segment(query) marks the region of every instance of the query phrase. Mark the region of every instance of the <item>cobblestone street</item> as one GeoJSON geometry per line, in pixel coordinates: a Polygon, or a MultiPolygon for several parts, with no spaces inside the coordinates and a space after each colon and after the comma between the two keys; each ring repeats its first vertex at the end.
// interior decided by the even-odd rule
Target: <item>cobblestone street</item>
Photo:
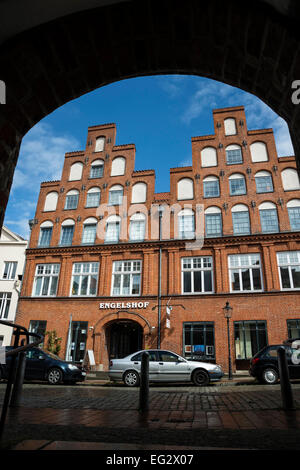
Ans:
{"type": "MultiPolygon", "coordinates": [[[[228,448],[283,449],[299,449],[300,435],[300,383],[295,383],[293,387],[295,410],[290,412],[283,411],[280,386],[262,386],[258,385],[194,387],[180,386],[175,387],[155,386],[150,387],[150,404],[148,414],[138,413],[139,389],[129,389],[124,387],[94,386],[52,386],[32,384],[24,385],[21,408],[10,408],[7,422],[5,436],[6,445],[11,447],[24,440],[41,439],[45,442],[66,441],[114,443],[117,447],[124,444],[140,446],[154,445],[179,446],[204,446],[228,448]]],[[[2,383],[0,387],[0,396],[2,401],[5,387],[2,383]]]]}

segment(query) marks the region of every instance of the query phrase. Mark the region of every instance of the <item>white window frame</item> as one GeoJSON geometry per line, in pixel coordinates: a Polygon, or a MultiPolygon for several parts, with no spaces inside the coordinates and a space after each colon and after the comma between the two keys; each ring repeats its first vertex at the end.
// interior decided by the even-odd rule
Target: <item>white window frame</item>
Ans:
{"type": "Polygon", "coordinates": [[[300,251],[288,251],[284,252],[276,252],[278,268],[280,284],[280,289],[283,291],[299,291],[300,289],[300,288],[294,287],[294,283],[293,278],[291,271],[293,266],[300,266],[300,251]],[[287,288],[283,288],[282,283],[281,272],[280,267],[288,268],[289,278],[290,283],[291,287],[287,288]],[[280,259],[279,259],[281,254],[283,254],[287,255],[288,259],[288,263],[280,263],[280,259]],[[292,255],[297,257],[297,261],[295,262],[291,261],[291,253],[292,255]]]}
{"type": "Polygon", "coordinates": [[[41,263],[36,265],[35,275],[33,284],[32,297],[56,297],[58,287],[60,270],[60,263],[41,263]],[[54,277],[57,277],[56,289],[54,294],[49,294],[52,284],[54,277]],[[41,294],[43,291],[45,280],[46,278],[50,278],[46,295],[41,294]],[[36,289],[37,279],[41,277],[42,279],[40,290],[40,294],[36,294],[36,289]],[[43,271],[45,271],[48,267],[48,271],[50,268],[50,272],[41,272],[39,274],[40,267],[43,267],[43,271]],[[54,271],[57,269],[57,272],[54,271]]]}
{"type": "Polygon", "coordinates": [[[246,254],[236,254],[228,255],[228,263],[229,279],[230,293],[249,293],[253,292],[255,293],[259,292],[263,292],[264,288],[263,286],[262,265],[260,253],[250,253],[246,254]],[[242,273],[243,269],[248,269],[250,273],[250,283],[251,289],[247,290],[243,288],[242,273]],[[260,273],[260,277],[261,289],[253,289],[253,277],[252,270],[259,268],[260,273]],[[236,290],[232,289],[231,274],[232,271],[239,271],[239,281],[240,289],[236,290]],[[252,256],[257,256],[259,261],[258,265],[251,264],[250,260],[252,256]],[[231,258],[234,257],[239,260],[237,265],[231,266],[231,258]],[[242,264],[241,261],[242,257],[248,256],[248,264],[242,264]]]}
{"type": "Polygon", "coordinates": [[[142,260],[122,260],[120,261],[114,261],[113,264],[112,275],[111,292],[111,296],[116,297],[137,297],[141,295],[142,281],[142,260]],[[139,292],[136,294],[132,294],[133,280],[134,275],[140,275],[139,284],[139,292]],[[130,275],[129,289],[129,293],[123,293],[124,283],[124,275],[130,275]],[[120,294],[114,293],[114,288],[115,280],[116,276],[121,276],[120,283],[120,294]],[[126,263],[130,263],[132,269],[128,270],[124,269],[126,263]],[[139,262],[139,269],[133,269],[135,263],[139,262]],[[121,266],[121,270],[116,270],[117,266],[121,266]]]}
{"type": "Polygon", "coordinates": [[[72,269],[72,273],[70,291],[70,297],[93,297],[97,296],[98,289],[99,275],[99,262],[78,262],[73,264],[72,269]],[[95,289],[95,294],[91,294],[90,292],[91,280],[93,275],[97,276],[96,288],[95,289]],[[82,283],[84,276],[88,276],[87,290],[87,294],[81,294],[82,283]],[[73,282],[75,276],[79,277],[78,294],[73,294],[73,282]],[[77,266],[80,266],[80,268],[77,272],[77,266]],[[88,266],[88,270],[85,271],[85,267],[88,266]],[[95,269],[93,272],[93,268],[97,267],[97,272],[95,269]]]}
{"type": "Polygon", "coordinates": [[[1,292],[0,295],[0,319],[8,319],[9,317],[9,312],[11,301],[12,296],[11,292],[1,292]],[[5,313],[6,311],[6,315],[5,313]]]}
{"type": "Polygon", "coordinates": [[[214,293],[214,270],[213,257],[209,255],[207,256],[183,257],[181,260],[181,291],[182,295],[205,295],[214,293]],[[210,291],[204,291],[204,272],[208,270],[211,274],[211,278],[212,290],[210,291]],[[184,292],[184,272],[191,272],[191,292],[184,292]],[[202,290],[194,292],[194,272],[201,272],[201,284],[202,290]],[[197,258],[201,260],[200,264],[202,264],[200,268],[193,266],[194,262],[197,258]],[[185,260],[191,260],[191,268],[184,268],[185,260]],[[205,262],[204,259],[209,259],[212,266],[208,267],[203,266],[205,262]]]}
{"type": "Polygon", "coordinates": [[[4,265],[2,275],[2,280],[15,280],[16,278],[17,272],[17,268],[18,262],[16,261],[4,261],[4,265]],[[4,276],[6,270],[6,266],[8,265],[6,278],[4,276]],[[14,274],[13,278],[12,275],[12,274],[14,274]]]}

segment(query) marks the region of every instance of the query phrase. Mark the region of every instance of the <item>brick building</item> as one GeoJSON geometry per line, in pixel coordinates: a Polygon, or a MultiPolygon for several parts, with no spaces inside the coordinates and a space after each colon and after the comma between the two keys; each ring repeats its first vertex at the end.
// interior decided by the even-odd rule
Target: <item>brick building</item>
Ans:
{"type": "Polygon", "coordinates": [[[233,364],[236,369],[246,369],[250,357],[267,343],[277,343],[289,337],[300,337],[300,308],[299,303],[300,273],[300,185],[294,156],[278,158],[272,129],[248,130],[243,106],[213,110],[214,134],[192,138],[192,167],[170,168],[170,193],[155,193],[155,174],[153,170],[135,171],[135,145],[115,145],[116,127],[112,124],[88,127],[86,150],[66,154],[61,180],[42,183],[32,227],[17,321],[35,331],[55,330],[62,339],[62,356],[82,361],[86,350],[93,350],[98,369],[107,369],[109,357],[120,357],[142,348],[159,347],[172,350],[182,355],[220,363],[226,371],[228,364],[227,324],[223,308],[228,300],[233,310],[230,325],[230,336],[233,364]],[[201,237],[202,226],[205,233],[203,244],[201,237]]]}

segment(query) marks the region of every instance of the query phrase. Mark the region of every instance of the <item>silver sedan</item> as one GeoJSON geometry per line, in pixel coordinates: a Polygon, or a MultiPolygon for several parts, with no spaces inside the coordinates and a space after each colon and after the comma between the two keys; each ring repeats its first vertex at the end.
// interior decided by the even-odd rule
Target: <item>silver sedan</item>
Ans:
{"type": "Polygon", "coordinates": [[[112,381],[124,381],[125,385],[133,387],[138,386],[140,381],[141,361],[143,352],[147,352],[149,356],[149,381],[154,382],[191,382],[195,385],[200,386],[208,385],[210,382],[219,380],[223,377],[224,373],[219,365],[195,361],[189,361],[173,352],[165,350],[152,349],[150,350],[143,350],[132,354],[122,359],[113,359],[110,361],[109,376],[112,381]]]}

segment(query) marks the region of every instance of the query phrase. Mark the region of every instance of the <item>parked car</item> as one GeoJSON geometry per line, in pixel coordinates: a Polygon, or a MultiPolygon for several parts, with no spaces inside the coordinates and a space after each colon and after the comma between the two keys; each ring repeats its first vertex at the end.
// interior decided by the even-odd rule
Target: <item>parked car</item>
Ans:
{"type": "MultiPolygon", "coordinates": [[[[46,352],[39,348],[34,348],[27,350],[26,357],[25,375],[24,380],[35,380],[46,381],[53,386],[62,382],[67,383],[74,383],[84,381],[87,373],[81,368],[75,364],[63,360],[54,354],[46,352]]],[[[0,364],[0,379],[7,379],[12,356],[6,356],[6,364],[0,364]]],[[[6,347],[6,351],[14,348],[12,347],[6,347]]]]}
{"type": "Polygon", "coordinates": [[[289,372],[290,379],[296,379],[300,378],[300,364],[296,364],[300,361],[292,361],[292,357],[296,350],[291,348],[289,344],[284,344],[282,345],[273,345],[267,346],[262,349],[251,359],[249,372],[251,376],[257,378],[259,382],[267,384],[275,384],[279,379],[279,371],[278,358],[277,354],[278,348],[283,346],[286,350],[286,354],[289,372]]]}
{"type": "Polygon", "coordinates": [[[123,359],[114,359],[110,361],[109,376],[112,381],[124,381],[125,385],[133,387],[139,385],[140,379],[141,363],[142,353],[146,351],[149,355],[149,381],[154,382],[191,382],[198,386],[204,386],[209,384],[210,382],[220,380],[224,375],[219,365],[202,362],[191,361],[187,360],[172,351],[153,349],[151,350],[144,350],[131,354],[123,359]]]}

